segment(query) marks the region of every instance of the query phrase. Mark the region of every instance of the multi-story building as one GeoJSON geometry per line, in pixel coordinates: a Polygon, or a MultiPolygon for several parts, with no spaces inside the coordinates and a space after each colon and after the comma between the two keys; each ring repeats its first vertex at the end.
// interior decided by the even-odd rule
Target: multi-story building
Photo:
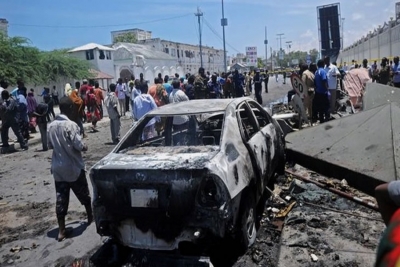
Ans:
{"type": "MultiPolygon", "coordinates": [[[[201,65],[200,48],[198,45],[187,44],[165,40],[158,38],[153,38],[140,41],[137,43],[146,45],[170,55],[178,60],[178,66],[182,68],[185,73],[189,73],[196,74],[201,65]]],[[[204,46],[202,48],[202,54],[203,66],[205,70],[211,73],[216,72],[224,72],[224,51],[221,49],[216,49],[212,47],[204,46]]]]}
{"type": "Polygon", "coordinates": [[[124,35],[129,33],[134,35],[136,39],[136,40],[140,41],[142,40],[151,39],[152,37],[152,32],[143,30],[141,29],[135,28],[133,29],[128,29],[124,30],[114,31],[111,32],[112,42],[115,43],[115,38],[119,36],[124,35]]]}
{"type": "Polygon", "coordinates": [[[0,18],[0,33],[1,33],[6,36],[8,36],[8,21],[5,19],[4,18],[0,18]]]}

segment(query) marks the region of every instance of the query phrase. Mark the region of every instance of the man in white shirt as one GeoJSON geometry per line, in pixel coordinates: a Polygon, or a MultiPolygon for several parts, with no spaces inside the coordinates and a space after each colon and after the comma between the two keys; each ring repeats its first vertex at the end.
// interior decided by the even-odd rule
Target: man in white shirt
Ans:
{"type": "Polygon", "coordinates": [[[123,82],[122,78],[119,78],[116,87],[116,91],[120,108],[120,114],[121,116],[125,116],[126,109],[125,104],[125,99],[127,90],[126,86],[123,82]]]}
{"type": "MultiPolygon", "coordinates": [[[[173,89],[171,93],[169,95],[169,102],[172,103],[176,103],[185,101],[189,101],[189,99],[187,95],[180,89],[180,82],[178,79],[174,79],[172,83],[173,89]]],[[[187,129],[189,124],[189,116],[185,115],[178,115],[173,117],[173,131],[176,132],[182,131],[187,129]]],[[[186,143],[185,136],[181,134],[176,134],[174,137],[174,144],[177,145],[182,145],[186,143]]]]}
{"type": "Polygon", "coordinates": [[[5,90],[6,88],[7,90],[8,84],[6,81],[2,80],[0,82],[0,103],[1,105],[3,101],[1,97],[1,92],[5,90]]]}
{"type": "Polygon", "coordinates": [[[340,73],[338,69],[334,64],[330,63],[330,58],[325,56],[324,60],[325,66],[325,71],[327,75],[328,87],[330,95],[330,110],[331,114],[336,112],[336,100],[337,84],[337,80],[340,76],[340,73]]]}

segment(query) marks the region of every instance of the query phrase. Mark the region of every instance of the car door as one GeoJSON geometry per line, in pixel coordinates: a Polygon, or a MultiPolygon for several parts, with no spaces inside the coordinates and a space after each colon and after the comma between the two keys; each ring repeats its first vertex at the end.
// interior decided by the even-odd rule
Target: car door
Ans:
{"type": "Polygon", "coordinates": [[[267,183],[271,176],[273,171],[272,162],[274,158],[276,153],[274,143],[276,139],[276,130],[275,126],[272,122],[268,114],[259,104],[254,101],[247,101],[250,108],[258,123],[260,129],[259,132],[262,135],[263,141],[262,140],[263,155],[262,159],[263,163],[262,165],[264,169],[264,180],[265,178],[267,183]]]}
{"type": "Polygon", "coordinates": [[[252,164],[254,171],[257,175],[257,191],[261,194],[265,185],[264,184],[265,177],[267,176],[268,166],[267,167],[268,162],[266,159],[268,150],[265,136],[261,131],[257,120],[247,103],[243,102],[238,109],[238,122],[241,129],[242,138],[249,153],[252,160],[252,164]]]}

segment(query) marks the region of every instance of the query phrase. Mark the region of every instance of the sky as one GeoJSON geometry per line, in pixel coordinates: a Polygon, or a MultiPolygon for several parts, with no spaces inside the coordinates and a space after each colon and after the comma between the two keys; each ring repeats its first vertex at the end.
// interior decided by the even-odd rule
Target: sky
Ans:
{"type": "MultiPolygon", "coordinates": [[[[221,20],[222,16],[222,0],[70,0],[33,0],[0,0],[0,18],[6,18],[9,22],[9,36],[20,36],[27,37],[33,45],[43,50],[77,47],[91,42],[102,44],[111,44],[111,31],[133,28],[139,28],[152,32],[152,37],[184,43],[199,44],[199,33],[196,14],[198,6],[203,13],[202,22],[202,44],[223,49],[221,20]]],[[[348,46],[358,39],[394,16],[396,0],[348,0],[342,1],[328,0],[306,0],[302,1],[276,0],[224,0],[225,16],[228,20],[228,25],[225,29],[228,55],[232,55],[239,52],[244,53],[247,46],[257,46],[259,56],[265,56],[265,27],[267,27],[268,51],[279,49],[278,34],[284,33],[282,37],[282,47],[287,48],[286,42],[292,42],[291,51],[296,50],[307,51],[314,48],[319,48],[318,36],[317,15],[316,7],[339,2],[341,15],[344,19],[344,47],[348,46]]]]}

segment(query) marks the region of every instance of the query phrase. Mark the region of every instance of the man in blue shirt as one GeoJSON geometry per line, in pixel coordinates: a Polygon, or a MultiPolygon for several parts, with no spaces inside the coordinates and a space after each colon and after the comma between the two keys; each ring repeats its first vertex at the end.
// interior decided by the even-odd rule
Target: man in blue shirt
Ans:
{"type": "Polygon", "coordinates": [[[399,57],[397,56],[395,57],[394,58],[394,64],[392,68],[393,76],[393,83],[395,87],[400,88],[400,70],[399,57]]]}
{"type": "Polygon", "coordinates": [[[173,88],[171,84],[169,82],[169,76],[167,75],[165,75],[164,79],[164,83],[163,85],[168,95],[172,92],[173,88]]]}
{"type": "Polygon", "coordinates": [[[324,65],[325,65],[323,60],[319,60],[317,64],[318,69],[315,74],[315,96],[313,100],[313,118],[318,118],[321,124],[322,123],[330,119],[330,113],[329,111],[330,107],[329,96],[328,84],[327,75],[324,69],[324,65]]]}

